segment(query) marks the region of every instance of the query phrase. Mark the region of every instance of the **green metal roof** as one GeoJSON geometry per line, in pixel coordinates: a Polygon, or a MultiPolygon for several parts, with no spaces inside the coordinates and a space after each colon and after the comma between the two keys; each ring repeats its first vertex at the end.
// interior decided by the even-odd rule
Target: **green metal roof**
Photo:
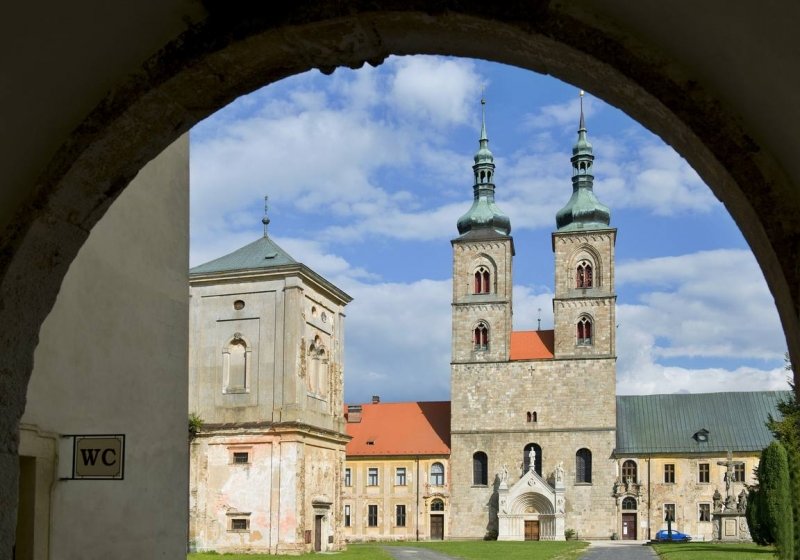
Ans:
{"type": "Polygon", "coordinates": [[[616,455],[753,451],[760,451],[772,441],[772,435],[765,425],[769,415],[781,417],[777,410],[777,403],[790,397],[790,391],[766,391],[762,392],[730,392],[695,394],[678,394],[617,397],[617,434],[616,455]],[[708,441],[703,443],[696,441],[693,436],[702,429],[708,430],[708,441]]]}
{"type": "Polygon", "coordinates": [[[267,235],[229,254],[190,269],[190,274],[199,274],[256,269],[264,269],[293,264],[299,264],[294,259],[273,241],[267,235]]]}

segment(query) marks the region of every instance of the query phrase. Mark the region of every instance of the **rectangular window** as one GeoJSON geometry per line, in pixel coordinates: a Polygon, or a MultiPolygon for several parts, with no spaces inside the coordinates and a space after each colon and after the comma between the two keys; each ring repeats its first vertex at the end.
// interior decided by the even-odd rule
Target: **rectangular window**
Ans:
{"type": "Polygon", "coordinates": [[[406,523],[406,505],[396,505],[396,525],[399,527],[405,527],[406,523]]]}
{"type": "Polygon", "coordinates": [[[249,531],[249,518],[231,518],[231,526],[230,531],[249,531]]]}
{"type": "Polygon", "coordinates": [[[404,486],[407,484],[406,479],[406,468],[402,467],[396,468],[396,472],[395,485],[400,486],[404,486]]]}
{"type": "Polygon", "coordinates": [[[675,464],[664,464],[664,483],[675,483],[675,464]]]}
{"type": "Polygon", "coordinates": [[[711,504],[707,503],[700,503],[699,506],[699,521],[703,522],[707,522],[711,521],[711,504]]]}
{"type": "Polygon", "coordinates": [[[664,504],[664,522],[666,522],[668,518],[675,522],[675,503],[669,504],[664,504]]]}
{"type": "Polygon", "coordinates": [[[367,482],[368,486],[378,486],[378,468],[368,468],[368,480],[367,482]]]}
{"type": "Polygon", "coordinates": [[[346,527],[350,527],[351,525],[351,506],[348,504],[344,506],[344,526],[346,527]]]}
{"type": "Polygon", "coordinates": [[[249,452],[233,452],[233,464],[245,464],[249,463],[249,452]]]}
{"type": "Polygon", "coordinates": [[[345,468],[344,477],[344,487],[348,487],[352,486],[352,472],[351,468],[345,468]]]}
{"type": "Polygon", "coordinates": [[[368,505],[368,527],[378,527],[378,505],[368,505]]]}
{"type": "Polygon", "coordinates": [[[739,463],[734,465],[733,482],[745,482],[745,463],[739,463]]]}
{"type": "Polygon", "coordinates": [[[710,467],[709,463],[701,463],[697,466],[699,467],[698,476],[698,483],[710,483],[710,467]]]}

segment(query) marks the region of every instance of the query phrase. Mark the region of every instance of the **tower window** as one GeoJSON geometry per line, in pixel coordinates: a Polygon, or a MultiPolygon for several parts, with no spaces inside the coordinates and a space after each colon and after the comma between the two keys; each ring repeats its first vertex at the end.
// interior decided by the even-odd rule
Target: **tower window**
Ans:
{"type": "Polygon", "coordinates": [[[577,324],[577,345],[585,345],[587,346],[592,344],[592,322],[590,318],[586,317],[582,317],[577,324]]]}
{"type": "Polygon", "coordinates": [[[488,482],[488,459],[486,453],[481,451],[473,453],[473,485],[485,486],[488,482]]]}
{"type": "Polygon", "coordinates": [[[576,454],[576,483],[592,483],[592,455],[590,450],[582,447],[576,454]]]}
{"type": "Polygon", "coordinates": [[[488,269],[483,265],[476,270],[474,277],[474,294],[486,294],[491,292],[490,273],[488,269]]]}
{"type": "Polygon", "coordinates": [[[534,423],[538,421],[538,415],[536,411],[530,411],[526,413],[527,422],[534,422],[534,423]]]}
{"type": "Polygon", "coordinates": [[[489,341],[489,333],[487,324],[484,322],[480,322],[475,328],[473,334],[473,340],[474,350],[487,350],[489,341]]]}
{"type": "Polygon", "coordinates": [[[578,265],[576,271],[576,288],[589,288],[593,287],[593,272],[592,265],[587,261],[581,261],[578,265]]]}

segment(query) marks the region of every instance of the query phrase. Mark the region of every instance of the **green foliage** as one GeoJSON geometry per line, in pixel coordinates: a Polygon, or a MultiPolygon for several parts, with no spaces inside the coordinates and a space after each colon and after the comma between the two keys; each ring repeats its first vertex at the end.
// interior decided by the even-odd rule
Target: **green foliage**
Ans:
{"type": "MultiPolygon", "coordinates": [[[[779,403],[777,408],[781,416],[778,420],[771,415],[767,425],[778,441],[780,441],[786,450],[789,476],[794,558],[800,558],[800,402],[798,402],[796,388],[790,379],[790,385],[793,391],[792,397],[779,403]]],[[[785,368],[788,372],[793,370],[787,352],[785,360],[785,368]]]]}
{"type": "Polygon", "coordinates": [[[193,412],[189,415],[188,422],[188,426],[189,438],[193,439],[202,428],[204,423],[202,419],[198,414],[193,412]]]}
{"type": "Polygon", "coordinates": [[[759,467],[759,492],[761,496],[757,496],[757,500],[761,500],[756,507],[760,516],[758,524],[770,527],[779,558],[783,560],[789,560],[793,559],[794,539],[794,527],[790,492],[789,471],[786,449],[779,441],[774,441],[764,450],[759,467]]]}
{"type": "Polygon", "coordinates": [[[571,540],[575,539],[576,535],[576,531],[574,529],[568,528],[566,529],[565,529],[564,533],[566,540],[571,540]]]}
{"type": "Polygon", "coordinates": [[[750,488],[748,495],[746,517],[750,534],[754,542],[760,545],[765,546],[774,542],[769,526],[764,527],[761,522],[762,512],[762,493],[756,488],[750,488]]]}

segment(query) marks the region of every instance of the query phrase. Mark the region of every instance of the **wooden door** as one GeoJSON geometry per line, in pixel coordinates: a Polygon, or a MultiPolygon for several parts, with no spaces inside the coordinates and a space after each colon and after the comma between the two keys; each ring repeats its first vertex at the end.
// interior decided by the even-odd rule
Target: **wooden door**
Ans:
{"type": "Polygon", "coordinates": [[[637,536],[636,521],[637,513],[622,513],[622,540],[636,540],[637,536]]]}
{"type": "Polygon", "coordinates": [[[537,541],[540,539],[539,532],[539,520],[525,520],[525,526],[524,524],[525,534],[525,541],[537,541]]]}
{"type": "Polygon", "coordinates": [[[323,515],[315,515],[315,531],[314,546],[314,550],[318,552],[322,550],[322,523],[323,515]]]}
{"type": "Polygon", "coordinates": [[[443,540],[444,534],[444,515],[435,515],[431,514],[430,517],[430,540],[443,540]]]}

